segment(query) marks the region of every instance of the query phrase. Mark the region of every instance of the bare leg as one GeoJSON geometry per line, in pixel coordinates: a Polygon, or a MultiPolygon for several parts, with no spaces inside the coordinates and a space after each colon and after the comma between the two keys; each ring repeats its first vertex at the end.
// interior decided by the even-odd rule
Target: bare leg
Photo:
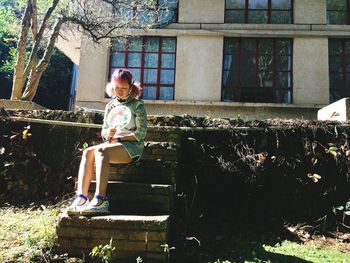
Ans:
{"type": "Polygon", "coordinates": [[[104,144],[100,147],[94,150],[95,155],[96,171],[96,186],[95,195],[99,195],[106,196],[106,192],[108,181],[110,170],[110,163],[128,163],[132,161],[130,157],[124,147],[119,143],[114,143],[112,144],[104,144]]]}
{"type": "MultiPolygon", "coordinates": [[[[100,147],[100,145],[96,145],[86,148],[83,152],[82,158],[81,160],[79,169],[78,178],[77,192],[81,193],[87,196],[88,194],[88,190],[93,176],[94,162],[94,150],[99,147],[100,147]]],[[[85,200],[81,198],[78,204],[82,204],[85,200]]]]}

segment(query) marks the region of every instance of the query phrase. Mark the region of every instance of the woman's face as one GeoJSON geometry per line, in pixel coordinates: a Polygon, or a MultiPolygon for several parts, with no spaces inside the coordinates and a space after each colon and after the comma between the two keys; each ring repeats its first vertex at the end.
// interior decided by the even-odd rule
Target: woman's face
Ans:
{"type": "Polygon", "coordinates": [[[121,83],[118,82],[115,88],[116,93],[119,98],[124,98],[128,96],[129,94],[130,89],[130,85],[126,81],[124,82],[119,82],[121,83]]]}

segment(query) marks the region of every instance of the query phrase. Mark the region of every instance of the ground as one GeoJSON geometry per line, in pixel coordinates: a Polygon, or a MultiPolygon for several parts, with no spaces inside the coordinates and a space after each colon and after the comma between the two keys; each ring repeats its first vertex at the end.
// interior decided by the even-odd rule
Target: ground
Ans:
{"type": "MultiPolygon", "coordinates": [[[[338,238],[345,233],[329,233],[329,235],[315,235],[308,237],[304,243],[296,233],[302,228],[295,230],[295,226],[288,226],[283,230],[266,225],[260,225],[256,222],[249,220],[239,225],[236,221],[219,226],[215,219],[199,221],[197,228],[201,232],[195,237],[188,237],[188,240],[192,240],[193,245],[192,250],[188,247],[188,257],[197,260],[192,262],[281,262],[350,262],[350,239],[338,238]],[[201,243],[199,247],[198,241],[201,243]]],[[[78,258],[71,258],[66,255],[58,255],[54,253],[55,223],[55,216],[58,210],[58,206],[35,206],[23,208],[3,204],[0,210],[0,262],[84,262],[78,258]]]]}

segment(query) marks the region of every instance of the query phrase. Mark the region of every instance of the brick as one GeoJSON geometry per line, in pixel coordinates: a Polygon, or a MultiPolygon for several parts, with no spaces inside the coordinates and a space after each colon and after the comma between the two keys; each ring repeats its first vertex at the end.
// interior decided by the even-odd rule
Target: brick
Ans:
{"type": "Polygon", "coordinates": [[[153,241],[161,241],[166,240],[166,234],[165,232],[145,231],[133,231],[102,229],[95,229],[91,231],[92,237],[95,239],[109,239],[113,236],[113,240],[123,240],[146,241],[144,240],[153,241]]]}
{"type": "Polygon", "coordinates": [[[91,230],[85,228],[85,229],[77,227],[57,227],[56,230],[58,236],[63,237],[68,237],[83,238],[87,238],[91,237],[91,230]]]}

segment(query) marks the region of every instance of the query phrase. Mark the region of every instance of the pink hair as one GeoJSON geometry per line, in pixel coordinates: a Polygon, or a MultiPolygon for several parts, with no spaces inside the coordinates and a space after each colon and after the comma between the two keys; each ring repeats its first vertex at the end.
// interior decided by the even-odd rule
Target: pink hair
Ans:
{"type": "Polygon", "coordinates": [[[141,83],[134,80],[132,73],[128,70],[124,69],[119,69],[114,71],[111,77],[111,82],[107,84],[106,88],[106,92],[108,96],[113,97],[117,95],[114,91],[114,90],[119,82],[120,83],[126,82],[131,86],[131,90],[130,95],[132,98],[136,98],[136,99],[140,97],[142,93],[142,90],[141,83]]]}

